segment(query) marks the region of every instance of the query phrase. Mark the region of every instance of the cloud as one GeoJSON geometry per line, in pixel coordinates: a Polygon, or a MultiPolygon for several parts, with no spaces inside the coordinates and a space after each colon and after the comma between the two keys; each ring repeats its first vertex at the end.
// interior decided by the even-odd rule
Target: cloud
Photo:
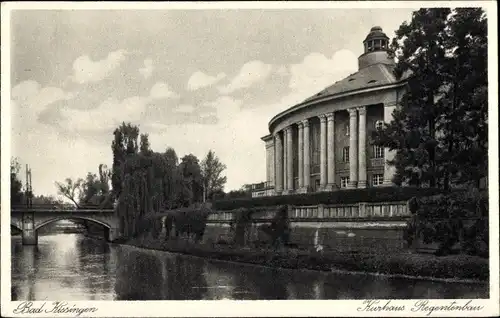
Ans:
{"type": "Polygon", "coordinates": [[[114,128],[124,121],[137,124],[145,110],[146,105],[149,101],[149,97],[134,96],[121,100],[110,98],[104,101],[96,108],[89,110],[82,110],[67,108],[61,109],[61,114],[65,119],[61,124],[67,131],[76,132],[109,130],[114,128]]]}
{"type": "Polygon", "coordinates": [[[249,87],[258,82],[265,80],[271,73],[272,69],[272,65],[263,63],[262,61],[254,60],[256,61],[251,61],[244,64],[238,74],[231,81],[228,85],[218,87],[219,91],[224,94],[229,94],[235,91],[245,88],[249,87]]]}
{"type": "Polygon", "coordinates": [[[153,66],[153,62],[151,58],[149,58],[144,60],[144,67],[139,69],[139,73],[146,79],[147,79],[152,75],[154,67],[153,66]]]}
{"type": "Polygon", "coordinates": [[[75,97],[76,93],[67,92],[57,87],[43,87],[37,82],[32,80],[28,80],[20,83],[12,88],[11,93],[11,99],[13,103],[12,111],[14,120],[21,119],[25,125],[27,120],[32,122],[36,121],[38,115],[50,105],[58,101],[69,100],[75,97]]]}
{"type": "Polygon", "coordinates": [[[277,74],[281,76],[286,76],[290,75],[288,69],[285,65],[282,65],[277,68],[276,73],[277,74]]]}
{"type": "Polygon", "coordinates": [[[177,98],[180,96],[179,95],[172,91],[168,85],[166,83],[162,82],[158,82],[153,85],[153,86],[150,91],[150,94],[151,98],[158,99],[173,98],[177,98]]]}
{"type": "Polygon", "coordinates": [[[98,61],[92,61],[88,55],[81,56],[76,59],[73,64],[73,75],[70,77],[73,81],[81,84],[91,82],[98,82],[109,76],[125,60],[127,53],[125,50],[118,50],[113,52],[110,52],[106,58],[98,61]]]}
{"type": "Polygon", "coordinates": [[[318,53],[311,53],[305,57],[301,63],[297,64],[293,64],[289,67],[291,76],[289,84],[290,89],[306,92],[312,95],[317,92],[326,87],[356,71],[358,66],[357,63],[357,57],[350,50],[340,50],[335,53],[332,58],[328,58],[322,54],[318,53]]]}
{"type": "Polygon", "coordinates": [[[175,109],[176,112],[187,113],[192,113],[195,109],[192,105],[188,105],[184,104],[179,106],[175,109]]]}
{"type": "Polygon", "coordinates": [[[211,76],[204,73],[200,71],[196,71],[198,72],[193,73],[189,79],[187,85],[187,89],[190,91],[194,91],[199,89],[202,88],[213,85],[219,82],[226,77],[226,73],[220,73],[215,76],[211,76]]]}
{"type": "Polygon", "coordinates": [[[162,101],[179,97],[177,94],[170,89],[169,85],[163,82],[157,82],[151,87],[149,96],[133,96],[123,99],[119,99],[110,97],[100,103],[98,107],[91,109],[83,109],[64,107],[60,109],[61,114],[64,119],[61,124],[66,131],[77,132],[100,131],[113,129],[124,121],[137,124],[142,121],[147,109],[147,105],[156,101],[162,101]]]}

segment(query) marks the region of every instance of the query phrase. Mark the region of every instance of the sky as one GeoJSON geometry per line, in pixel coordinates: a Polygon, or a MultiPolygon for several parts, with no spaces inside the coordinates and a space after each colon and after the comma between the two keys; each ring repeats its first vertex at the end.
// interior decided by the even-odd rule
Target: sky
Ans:
{"type": "Polygon", "coordinates": [[[380,25],[391,39],[402,22],[411,18],[412,9],[291,9],[283,10],[230,9],[226,10],[16,10],[11,13],[11,153],[22,165],[29,164],[32,171],[32,185],[35,194],[56,195],[55,181],[83,177],[89,172],[97,173],[99,164],[112,165],[111,143],[114,129],[123,121],[138,125],[141,133],[148,133],[153,151],[164,152],[168,146],[174,148],[178,157],[193,153],[201,160],[211,148],[227,167],[225,174],[227,178],[226,191],[238,189],[244,184],[265,181],[265,144],[260,138],[269,133],[268,122],[274,115],[300,102],[333,83],[357,71],[357,58],[363,51],[362,42],[372,26],[380,25]]]}

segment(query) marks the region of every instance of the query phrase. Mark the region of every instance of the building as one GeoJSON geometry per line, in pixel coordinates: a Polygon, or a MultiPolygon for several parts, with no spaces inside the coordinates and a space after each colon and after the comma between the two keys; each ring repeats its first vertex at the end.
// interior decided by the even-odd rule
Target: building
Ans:
{"type": "Polygon", "coordinates": [[[315,95],[273,117],[269,123],[270,134],[262,137],[266,148],[266,177],[265,186],[255,190],[253,196],[274,195],[337,190],[391,185],[395,169],[386,162],[394,158],[395,152],[371,144],[371,132],[384,126],[383,122],[391,122],[394,109],[400,103],[405,87],[405,79],[398,80],[394,74],[395,63],[388,50],[388,38],[380,27],[373,27],[363,42],[364,52],[358,59],[358,71],[326,88],[315,95]]]}

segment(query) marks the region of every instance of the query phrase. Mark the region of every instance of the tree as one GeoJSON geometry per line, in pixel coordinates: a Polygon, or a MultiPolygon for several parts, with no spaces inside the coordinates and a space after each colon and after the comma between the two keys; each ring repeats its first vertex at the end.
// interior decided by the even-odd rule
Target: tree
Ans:
{"type": "Polygon", "coordinates": [[[207,199],[212,200],[215,192],[223,191],[227,178],[226,176],[221,176],[226,167],[223,163],[221,163],[219,159],[211,149],[201,163],[201,169],[203,188],[203,202],[207,199]]]}
{"type": "Polygon", "coordinates": [[[145,155],[150,153],[152,151],[150,150],[149,135],[147,134],[141,134],[140,137],[140,153],[145,155]]]}
{"type": "Polygon", "coordinates": [[[34,206],[39,205],[50,205],[54,207],[60,208],[64,208],[64,203],[62,200],[50,195],[47,196],[43,195],[34,195],[32,199],[32,203],[34,206]]]}
{"type": "Polygon", "coordinates": [[[179,182],[178,163],[178,158],[176,153],[173,148],[167,148],[163,155],[165,160],[165,172],[163,180],[163,185],[165,201],[165,206],[169,209],[176,207],[177,199],[177,186],[179,182]]]}
{"type": "Polygon", "coordinates": [[[24,193],[22,189],[22,182],[19,178],[18,176],[20,169],[20,165],[17,158],[11,158],[10,169],[11,191],[11,205],[19,205],[23,203],[24,193]]]}
{"type": "Polygon", "coordinates": [[[120,195],[122,188],[122,166],[128,155],[136,154],[138,150],[137,139],[139,135],[139,128],[128,123],[129,124],[122,123],[114,132],[114,139],[111,146],[113,154],[112,177],[112,186],[114,198],[117,199],[120,195]]]}
{"type": "Polygon", "coordinates": [[[396,32],[396,36],[392,42],[392,49],[398,60],[395,70],[398,79],[407,80],[406,90],[401,105],[393,113],[394,120],[373,135],[374,144],[396,150],[395,159],[390,163],[396,166],[395,182],[419,186],[439,187],[448,189],[455,184],[485,175],[487,164],[483,158],[487,157],[487,107],[486,98],[487,94],[486,53],[487,44],[486,31],[486,19],[481,9],[457,9],[453,11],[446,8],[426,8],[414,12],[410,23],[404,22],[396,32]]]}
{"type": "Polygon", "coordinates": [[[464,183],[475,183],[477,187],[481,178],[487,176],[488,159],[488,128],[487,123],[488,109],[488,90],[487,57],[488,44],[487,35],[487,20],[484,11],[480,8],[457,8],[449,18],[448,22],[446,47],[450,54],[445,69],[448,76],[447,83],[451,88],[444,99],[444,105],[447,109],[446,132],[443,139],[446,147],[446,156],[443,163],[446,167],[446,181],[445,186],[464,183]]]}
{"type": "Polygon", "coordinates": [[[70,178],[66,178],[64,183],[60,182],[55,183],[59,194],[65,197],[73,202],[77,208],[80,208],[79,200],[84,192],[83,189],[84,180],[80,178],[74,181],[70,178]]]}
{"type": "Polygon", "coordinates": [[[202,180],[201,169],[199,163],[199,161],[196,156],[189,154],[182,158],[177,170],[179,175],[179,179],[177,183],[178,187],[177,197],[178,199],[178,205],[182,207],[188,207],[194,203],[202,201],[202,180]]]}

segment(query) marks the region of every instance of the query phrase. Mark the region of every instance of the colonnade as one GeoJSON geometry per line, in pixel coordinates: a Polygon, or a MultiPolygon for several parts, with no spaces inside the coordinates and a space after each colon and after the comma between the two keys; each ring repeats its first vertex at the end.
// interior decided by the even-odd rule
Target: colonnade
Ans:
{"type": "MultiPolygon", "coordinates": [[[[273,137],[274,153],[274,178],[275,192],[287,194],[294,192],[304,193],[311,190],[311,144],[310,119],[308,118],[286,127],[281,131],[275,133],[273,137]],[[298,175],[294,176],[293,161],[294,151],[297,151],[298,159],[298,175]],[[293,126],[297,126],[298,136],[297,149],[293,149],[293,126]],[[294,190],[294,177],[298,178],[298,188],[294,190]]],[[[367,184],[366,144],[367,140],[366,119],[366,106],[347,109],[349,116],[349,182],[347,188],[365,188],[367,184]]],[[[337,187],[335,180],[336,171],[335,162],[335,111],[330,113],[318,115],[320,123],[320,191],[331,191],[337,187]]],[[[394,158],[394,151],[384,150],[384,184],[392,184],[392,176],[394,172],[394,168],[388,165],[387,160],[394,158]]],[[[391,121],[395,103],[384,104],[384,122],[391,121]]]]}

